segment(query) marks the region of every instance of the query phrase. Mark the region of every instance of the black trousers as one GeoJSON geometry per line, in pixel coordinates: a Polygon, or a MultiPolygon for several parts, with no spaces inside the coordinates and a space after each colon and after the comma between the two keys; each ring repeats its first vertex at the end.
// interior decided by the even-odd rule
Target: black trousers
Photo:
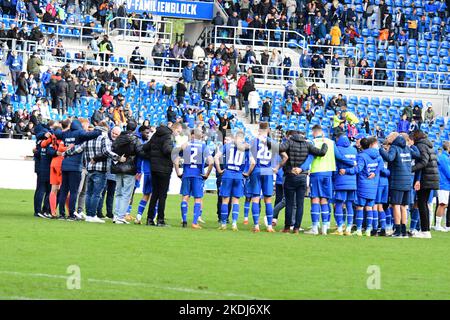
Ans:
{"type": "Polygon", "coordinates": [[[34,203],[34,212],[35,214],[40,213],[50,213],[49,197],[51,189],[51,186],[48,180],[41,178],[39,174],[38,173],[37,179],[37,183],[35,192],[34,203]]]}
{"type": "Polygon", "coordinates": [[[152,187],[153,191],[151,196],[147,214],[147,221],[151,220],[155,211],[156,206],[157,202],[158,204],[157,222],[164,222],[164,218],[165,218],[164,214],[166,201],[170,182],[171,173],[162,173],[153,171],[151,172],[152,178],[152,187]]]}
{"type": "Polygon", "coordinates": [[[429,218],[428,200],[431,192],[431,189],[422,189],[417,192],[418,200],[418,205],[420,217],[421,229],[422,232],[430,231],[429,218]]]}

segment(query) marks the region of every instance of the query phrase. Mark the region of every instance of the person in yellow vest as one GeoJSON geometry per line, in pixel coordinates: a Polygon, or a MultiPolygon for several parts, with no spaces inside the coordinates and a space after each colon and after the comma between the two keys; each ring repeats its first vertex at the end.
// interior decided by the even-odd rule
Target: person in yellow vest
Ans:
{"type": "Polygon", "coordinates": [[[345,110],[347,111],[342,111],[341,116],[341,118],[346,120],[350,125],[355,124],[355,125],[359,123],[359,120],[357,116],[352,112],[345,110]]]}
{"type": "Polygon", "coordinates": [[[328,231],[330,220],[330,212],[329,199],[333,199],[333,187],[332,176],[336,169],[336,158],[351,166],[354,166],[354,161],[352,161],[343,156],[336,147],[334,141],[331,140],[325,137],[321,125],[313,125],[312,132],[314,138],[313,143],[316,148],[320,148],[325,143],[328,145],[328,150],[324,157],[315,157],[311,164],[310,185],[311,211],[312,229],[304,233],[318,235],[319,233],[320,215],[322,218],[322,234],[326,235],[328,231]]]}

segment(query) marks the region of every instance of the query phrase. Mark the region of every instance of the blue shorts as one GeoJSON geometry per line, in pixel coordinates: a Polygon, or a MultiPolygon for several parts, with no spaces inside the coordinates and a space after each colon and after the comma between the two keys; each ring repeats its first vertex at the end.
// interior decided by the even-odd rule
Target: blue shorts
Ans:
{"type": "Polygon", "coordinates": [[[345,202],[348,201],[354,201],[357,199],[356,192],[355,190],[351,190],[347,191],[343,190],[336,190],[335,193],[334,200],[345,202]]]}
{"type": "Polygon", "coordinates": [[[310,198],[321,198],[332,199],[333,194],[332,181],[332,177],[330,176],[324,176],[316,175],[312,174],[310,177],[310,198]]]}
{"type": "Polygon", "coordinates": [[[368,199],[361,197],[357,197],[356,204],[356,205],[360,207],[364,207],[368,206],[369,207],[373,207],[375,204],[375,199],[368,199]]]}
{"type": "Polygon", "coordinates": [[[143,187],[143,193],[144,195],[148,195],[152,193],[152,179],[151,174],[144,174],[143,187]]]}
{"type": "Polygon", "coordinates": [[[251,198],[252,196],[252,195],[249,191],[249,186],[250,180],[251,179],[247,178],[244,181],[244,194],[246,198],[251,198]]]}
{"type": "Polygon", "coordinates": [[[409,205],[411,202],[410,197],[411,199],[411,192],[410,190],[406,191],[392,190],[391,188],[390,193],[390,204],[397,205],[409,205]]]}
{"type": "Polygon", "coordinates": [[[240,179],[224,178],[226,179],[222,179],[222,180],[219,192],[219,196],[228,198],[229,197],[234,197],[239,198],[243,196],[244,194],[244,180],[240,179]]]}
{"type": "Polygon", "coordinates": [[[203,190],[204,182],[203,178],[199,177],[183,177],[181,187],[180,194],[184,196],[191,196],[195,198],[202,198],[203,196],[203,190]]]}
{"type": "Polygon", "coordinates": [[[261,191],[264,197],[271,197],[273,194],[273,175],[262,175],[258,173],[250,175],[250,180],[248,186],[248,193],[253,197],[260,197],[261,195],[261,191]]]}
{"type": "Polygon", "coordinates": [[[387,185],[383,186],[380,186],[378,187],[375,201],[376,204],[387,204],[389,199],[389,186],[387,185]]]}

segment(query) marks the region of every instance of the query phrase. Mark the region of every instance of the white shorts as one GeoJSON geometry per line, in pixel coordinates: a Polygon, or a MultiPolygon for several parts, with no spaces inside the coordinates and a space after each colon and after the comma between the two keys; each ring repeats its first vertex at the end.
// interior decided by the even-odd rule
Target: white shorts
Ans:
{"type": "Polygon", "coordinates": [[[439,200],[439,204],[443,204],[447,205],[448,203],[450,192],[450,191],[444,190],[439,190],[438,189],[437,194],[439,200]]]}

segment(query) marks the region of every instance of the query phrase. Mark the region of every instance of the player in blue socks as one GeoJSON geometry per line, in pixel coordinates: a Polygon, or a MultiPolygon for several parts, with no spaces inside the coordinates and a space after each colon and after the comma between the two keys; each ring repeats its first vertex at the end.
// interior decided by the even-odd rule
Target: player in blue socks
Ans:
{"type": "MultiPolygon", "coordinates": [[[[150,160],[141,157],[137,157],[137,161],[136,165],[137,171],[137,180],[140,180],[143,174],[143,194],[142,198],[139,203],[138,207],[138,211],[134,223],[137,224],[141,224],[142,216],[146,206],[151,196],[152,190],[151,168],[150,164],[150,160]]],[[[147,126],[141,125],[138,130],[138,136],[143,144],[144,144],[149,140],[150,136],[150,128],[147,126]]]]}
{"type": "Polygon", "coordinates": [[[217,152],[215,159],[216,170],[218,174],[222,175],[222,182],[220,188],[219,193],[222,198],[221,216],[219,229],[226,230],[227,226],[228,209],[230,198],[232,202],[232,230],[237,232],[237,223],[239,212],[239,200],[244,194],[244,179],[249,176],[255,165],[255,161],[250,155],[250,153],[244,139],[244,132],[237,132],[233,142],[225,144],[222,148],[222,150],[217,152]],[[225,169],[221,171],[221,163],[225,169]],[[244,170],[248,167],[248,171],[244,170]]]}
{"type": "Polygon", "coordinates": [[[174,161],[174,165],[177,176],[182,179],[181,189],[180,192],[182,196],[181,206],[182,227],[187,227],[187,223],[188,203],[191,196],[195,198],[194,209],[194,213],[192,225],[192,229],[202,229],[198,222],[201,212],[203,194],[204,182],[208,177],[212,170],[214,161],[212,157],[209,149],[202,139],[203,137],[203,132],[199,129],[194,129],[192,133],[192,137],[180,154],[174,161]],[[183,173],[180,172],[180,158],[183,158],[183,173]],[[204,172],[205,162],[208,166],[206,174],[204,172]]]}
{"type": "Polygon", "coordinates": [[[377,148],[378,144],[376,137],[361,138],[360,144],[363,151],[357,155],[358,176],[357,180],[356,223],[357,228],[356,235],[362,236],[362,228],[364,217],[364,208],[366,212],[366,236],[371,236],[372,225],[373,221],[373,213],[378,186],[380,173],[379,163],[380,165],[380,154],[377,148]]]}
{"type": "Polygon", "coordinates": [[[352,163],[345,162],[336,156],[336,168],[337,170],[334,177],[335,218],[337,226],[337,231],[333,234],[340,235],[351,235],[351,230],[353,223],[353,205],[356,198],[357,180],[356,182],[357,174],[356,159],[357,155],[357,151],[355,147],[351,146],[349,139],[346,135],[337,136],[336,147],[340,153],[346,160],[350,160],[352,163]],[[344,234],[343,226],[344,224],[344,214],[343,210],[344,204],[347,210],[347,227],[344,234]]]}
{"type": "Polygon", "coordinates": [[[373,228],[372,232],[374,236],[380,226],[380,232],[377,234],[381,236],[386,236],[386,231],[388,227],[386,221],[386,214],[384,210],[384,205],[388,204],[389,190],[389,181],[390,171],[386,167],[384,161],[380,156],[379,160],[380,176],[376,195],[374,212],[373,219],[373,228]]]}
{"type": "Polygon", "coordinates": [[[278,153],[279,147],[277,143],[273,141],[268,137],[269,127],[267,122],[260,122],[259,127],[258,137],[253,140],[250,148],[252,156],[255,160],[256,164],[254,169],[250,176],[249,191],[252,195],[252,205],[251,210],[254,224],[253,231],[255,232],[259,232],[260,202],[261,192],[263,196],[266,210],[267,226],[267,232],[274,232],[272,225],[273,213],[272,199],[273,191],[273,174],[276,174],[279,168],[280,164],[274,165],[278,153]]]}

